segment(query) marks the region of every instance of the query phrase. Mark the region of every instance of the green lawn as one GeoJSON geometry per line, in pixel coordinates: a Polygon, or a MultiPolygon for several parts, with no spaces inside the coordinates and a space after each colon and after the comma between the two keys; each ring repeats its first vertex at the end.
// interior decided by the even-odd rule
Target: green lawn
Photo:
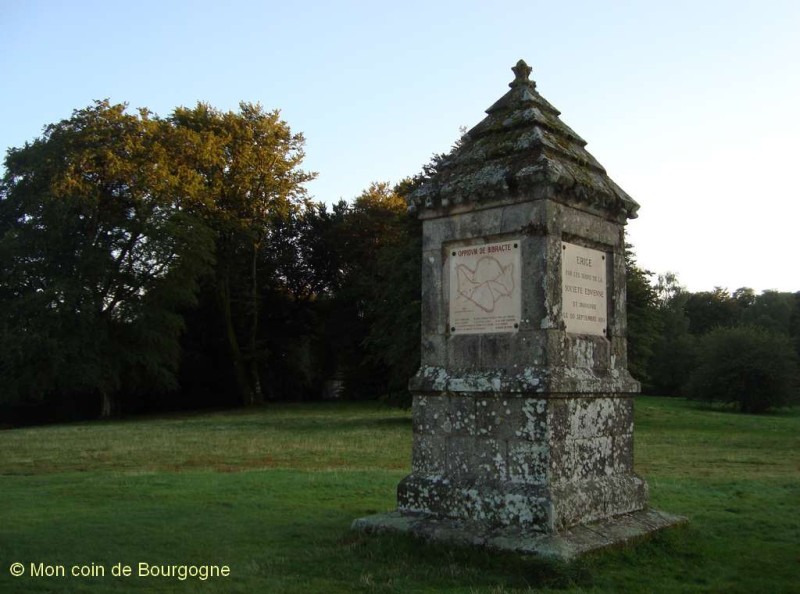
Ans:
{"type": "Polygon", "coordinates": [[[472,593],[547,592],[800,592],[800,411],[755,417],[702,409],[681,399],[637,399],[636,468],[649,481],[653,506],[690,517],[690,523],[637,546],[594,554],[567,566],[530,558],[424,544],[406,537],[370,537],[348,531],[353,518],[393,508],[395,485],[408,471],[411,440],[410,414],[372,404],[277,405],[255,410],[164,417],[0,431],[0,592],[321,592],[451,592],[472,593]],[[110,574],[115,564],[130,565],[135,575],[141,562],[151,565],[229,566],[230,575],[211,578],[115,577],[110,574]],[[65,577],[30,577],[39,564],[65,567],[65,577]],[[106,571],[103,577],[69,577],[74,565],[106,571]],[[22,562],[26,575],[12,578],[9,567],[22,562]]]}

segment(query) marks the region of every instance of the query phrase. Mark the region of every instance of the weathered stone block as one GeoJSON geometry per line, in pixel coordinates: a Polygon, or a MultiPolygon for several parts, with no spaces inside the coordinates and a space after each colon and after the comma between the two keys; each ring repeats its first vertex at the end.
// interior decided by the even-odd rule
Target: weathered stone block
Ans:
{"type": "Polygon", "coordinates": [[[421,300],[422,304],[421,313],[421,331],[423,335],[445,334],[446,322],[442,306],[442,282],[441,271],[442,263],[441,252],[437,250],[431,250],[423,253],[421,276],[421,300]]]}
{"type": "Polygon", "coordinates": [[[620,410],[618,406],[619,399],[598,397],[600,398],[584,398],[571,400],[568,414],[569,420],[567,437],[572,439],[589,438],[601,435],[612,435],[616,426],[620,410]]]}
{"type": "Polygon", "coordinates": [[[480,357],[480,335],[453,335],[449,337],[448,343],[449,349],[448,364],[451,369],[459,369],[464,370],[475,369],[479,367],[480,357]]]}
{"type": "Polygon", "coordinates": [[[424,232],[422,240],[422,249],[423,253],[431,251],[440,251],[443,244],[452,240],[458,236],[455,233],[455,224],[451,218],[438,218],[424,222],[424,232]]]}
{"type": "Polygon", "coordinates": [[[526,362],[528,366],[535,367],[544,367],[546,360],[546,355],[541,333],[533,331],[527,331],[523,329],[516,336],[512,344],[512,356],[510,360],[512,364],[504,363],[502,367],[508,367],[512,369],[522,367],[518,362],[522,361],[526,362]]]}
{"type": "MultiPolygon", "coordinates": [[[[614,442],[613,451],[613,473],[621,475],[625,474],[629,474],[633,471],[634,457],[634,442],[632,433],[618,433],[613,438],[614,442]]],[[[632,431],[632,424],[630,428],[632,431]]]]}
{"type": "Polygon", "coordinates": [[[414,432],[418,434],[429,435],[441,435],[449,433],[449,400],[447,396],[443,395],[415,395],[412,410],[412,427],[414,432]]]}
{"type": "Polygon", "coordinates": [[[547,402],[547,422],[550,438],[550,443],[564,443],[567,437],[570,420],[570,404],[568,400],[564,398],[551,398],[547,402]]]}
{"type": "Polygon", "coordinates": [[[588,480],[606,476],[612,474],[614,465],[613,450],[613,438],[605,436],[598,436],[594,437],[574,439],[566,442],[567,459],[571,458],[571,466],[573,470],[572,480],[588,480]]]}
{"type": "Polygon", "coordinates": [[[488,368],[497,368],[504,367],[509,361],[514,360],[512,355],[516,339],[516,335],[510,334],[488,334],[479,336],[480,344],[480,366],[488,368]]]}
{"type": "Polygon", "coordinates": [[[646,507],[648,495],[646,484],[638,477],[630,475],[607,477],[590,481],[560,483],[552,486],[552,495],[554,519],[554,530],[559,531],[574,526],[641,510],[646,507]]]}
{"type": "Polygon", "coordinates": [[[452,428],[451,432],[453,435],[468,436],[472,436],[477,435],[477,423],[476,398],[470,395],[466,396],[462,395],[454,394],[450,396],[449,417],[452,428]]]}
{"type": "Polygon", "coordinates": [[[567,335],[566,342],[565,359],[568,366],[572,367],[592,369],[598,371],[608,369],[610,361],[609,343],[604,337],[588,336],[574,337],[567,335]]]}
{"type": "Polygon", "coordinates": [[[508,476],[507,463],[507,444],[505,441],[496,439],[478,439],[474,441],[474,447],[472,463],[475,471],[473,475],[476,480],[482,483],[487,484],[494,482],[507,480],[508,476]]]}
{"type": "Polygon", "coordinates": [[[421,362],[423,365],[440,367],[444,368],[447,364],[447,345],[443,334],[423,334],[421,341],[421,362]]]}
{"type": "Polygon", "coordinates": [[[516,429],[520,425],[521,406],[520,399],[508,396],[492,395],[483,395],[476,399],[476,409],[478,413],[477,424],[477,435],[497,439],[509,439],[515,437],[516,429]]]}
{"type": "Polygon", "coordinates": [[[454,480],[465,479],[470,479],[475,476],[476,440],[470,437],[458,436],[448,437],[448,452],[446,462],[446,476],[454,480]]]}
{"type": "Polygon", "coordinates": [[[512,526],[526,528],[535,528],[548,523],[550,514],[550,507],[546,497],[537,491],[529,492],[522,490],[511,490],[502,492],[489,489],[466,488],[461,490],[453,511],[459,517],[493,526],[512,526]]]}
{"type": "Polygon", "coordinates": [[[399,484],[397,490],[398,508],[401,512],[410,513],[421,513],[444,517],[453,517],[449,512],[453,507],[454,493],[451,480],[443,477],[433,477],[411,474],[403,479],[399,484]]]}
{"type": "Polygon", "coordinates": [[[543,217],[542,208],[542,203],[526,202],[522,202],[505,206],[501,208],[502,228],[508,230],[517,231],[521,234],[530,234],[532,231],[532,226],[541,225],[543,217]]]}
{"type": "Polygon", "coordinates": [[[461,240],[480,238],[496,235],[501,233],[502,214],[499,209],[489,209],[485,210],[473,211],[457,215],[453,217],[454,229],[454,237],[461,240]]]}
{"type": "Polygon", "coordinates": [[[423,539],[463,546],[467,545],[487,547],[491,549],[515,552],[526,555],[536,555],[561,561],[568,562],[587,552],[639,540],[659,530],[686,522],[685,518],[653,510],[646,510],[621,516],[617,516],[586,525],[575,526],[558,533],[549,533],[518,528],[492,527],[483,522],[469,522],[462,519],[441,518],[396,512],[370,516],[353,521],[353,529],[374,533],[409,533],[423,539]]]}
{"type": "Polygon", "coordinates": [[[544,237],[532,236],[527,236],[522,238],[522,250],[521,254],[522,266],[521,291],[530,298],[523,299],[522,308],[523,329],[541,330],[541,319],[547,316],[547,304],[548,290],[554,290],[547,278],[548,263],[544,255],[545,248],[547,241],[544,237]]]}
{"type": "Polygon", "coordinates": [[[412,472],[419,475],[429,476],[443,476],[446,472],[447,444],[445,437],[437,435],[417,435],[413,442],[412,451],[412,472]]]}
{"type": "Polygon", "coordinates": [[[616,413],[609,429],[609,434],[620,437],[629,436],[632,438],[634,427],[634,399],[629,397],[627,398],[615,398],[616,413]]]}
{"type": "Polygon", "coordinates": [[[543,484],[547,482],[550,457],[550,450],[547,446],[528,441],[510,440],[508,444],[508,477],[510,481],[531,484],[543,484]]]}
{"type": "Polygon", "coordinates": [[[521,415],[518,422],[512,427],[514,430],[514,438],[528,441],[539,444],[544,444],[548,442],[548,434],[553,430],[548,424],[548,401],[544,399],[522,398],[511,400],[511,407],[519,407],[521,415]]]}

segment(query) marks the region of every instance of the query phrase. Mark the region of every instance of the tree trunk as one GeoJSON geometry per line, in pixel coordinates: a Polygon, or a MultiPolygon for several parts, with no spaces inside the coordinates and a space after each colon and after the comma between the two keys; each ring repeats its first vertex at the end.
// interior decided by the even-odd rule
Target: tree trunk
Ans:
{"type": "Polygon", "coordinates": [[[233,367],[234,375],[241,400],[245,407],[254,404],[255,400],[253,390],[248,378],[245,362],[241,351],[233,322],[232,315],[229,277],[221,273],[218,278],[218,294],[220,309],[223,320],[226,342],[233,367]]]}
{"type": "Polygon", "coordinates": [[[251,382],[252,404],[259,403],[263,403],[264,399],[261,387],[258,356],[257,355],[257,339],[259,319],[258,281],[257,272],[257,259],[259,244],[255,241],[252,246],[251,269],[251,287],[250,298],[251,318],[249,326],[248,353],[248,365],[251,382]]]}
{"type": "Polygon", "coordinates": [[[101,393],[102,399],[101,408],[101,412],[100,417],[103,419],[108,419],[116,415],[116,408],[115,404],[112,399],[104,389],[101,393]]]}

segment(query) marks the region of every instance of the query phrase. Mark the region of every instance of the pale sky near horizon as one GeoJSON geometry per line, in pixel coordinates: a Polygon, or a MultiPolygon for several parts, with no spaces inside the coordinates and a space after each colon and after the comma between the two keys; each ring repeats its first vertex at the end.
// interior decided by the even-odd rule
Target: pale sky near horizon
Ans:
{"type": "Polygon", "coordinates": [[[475,126],[513,78],[510,68],[522,57],[530,64],[539,92],[562,112],[561,119],[588,142],[587,147],[614,180],[641,204],[639,218],[629,224],[629,236],[641,266],[660,274],[672,270],[691,291],[743,287],[800,291],[800,267],[797,263],[800,186],[796,175],[800,134],[800,2],[794,0],[544,2],[540,1],[296,1],[292,2],[147,0],[132,3],[79,0],[0,0],[0,150],[20,146],[40,135],[43,128],[104,97],[166,116],[177,106],[204,101],[222,110],[236,109],[239,101],[260,102],[266,109],[279,108],[289,125],[306,136],[306,168],[320,175],[307,189],[317,201],[352,200],[373,181],[396,181],[418,172],[434,153],[446,152],[460,135],[459,128],[475,126]]]}

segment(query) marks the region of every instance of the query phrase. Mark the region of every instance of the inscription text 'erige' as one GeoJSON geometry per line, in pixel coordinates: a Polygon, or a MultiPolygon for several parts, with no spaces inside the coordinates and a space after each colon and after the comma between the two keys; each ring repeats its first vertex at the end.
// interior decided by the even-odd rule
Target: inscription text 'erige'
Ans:
{"type": "Polygon", "coordinates": [[[607,326],[607,304],[606,257],[603,252],[578,245],[562,242],[562,311],[567,333],[605,335],[607,326]]]}

